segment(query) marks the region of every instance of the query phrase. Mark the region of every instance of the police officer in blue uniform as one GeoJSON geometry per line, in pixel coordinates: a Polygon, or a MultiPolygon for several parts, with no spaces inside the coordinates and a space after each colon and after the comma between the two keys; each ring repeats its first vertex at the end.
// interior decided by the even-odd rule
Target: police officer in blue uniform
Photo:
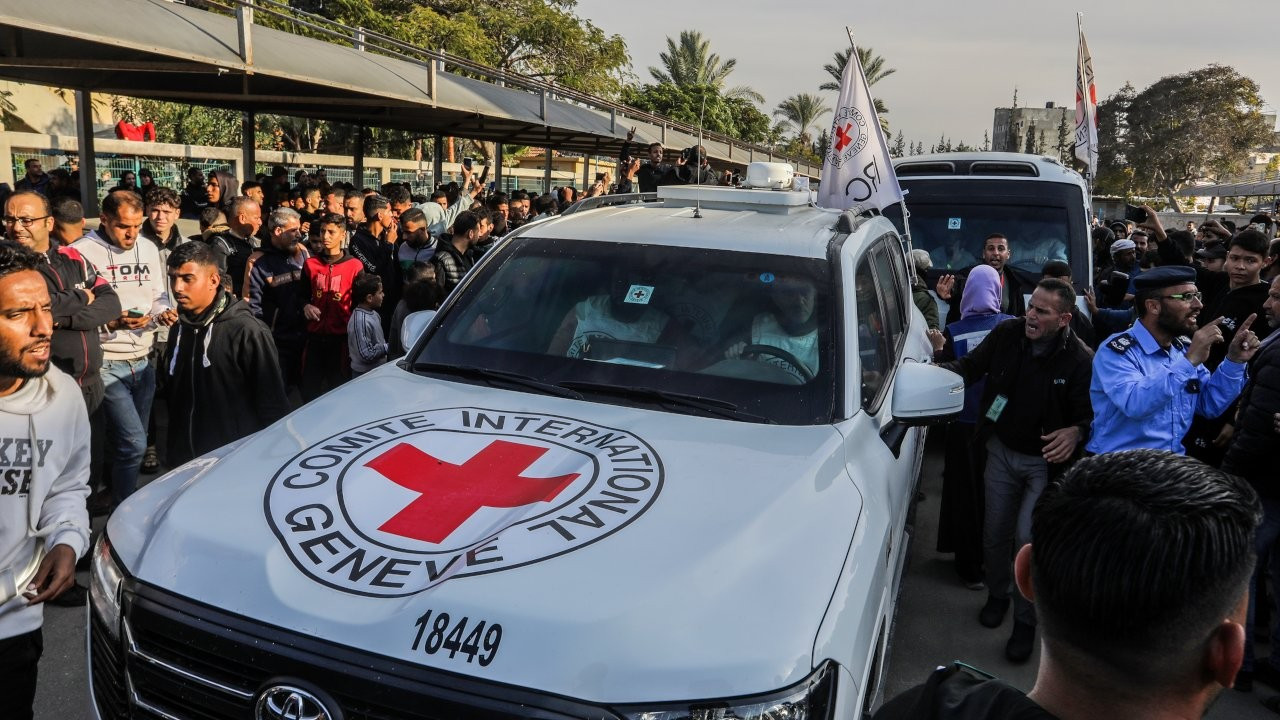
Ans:
{"type": "Polygon", "coordinates": [[[1218,318],[1197,330],[1197,316],[1203,307],[1193,267],[1163,266],[1143,273],[1136,281],[1135,308],[1140,315],[1132,327],[1105,340],[1094,357],[1090,394],[1094,412],[1092,432],[1085,449],[1094,454],[1137,448],[1161,449],[1183,454],[1182,440],[1195,414],[1213,418],[1223,413],[1238,396],[1246,383],[1245,365],[1257,350],[1260,341],[1250,328],[1256,316],[1250,316],[1236,332],[1224,360],[1212,374],[1203,365],[1213,344],[1224,341],[1218,318]]]}

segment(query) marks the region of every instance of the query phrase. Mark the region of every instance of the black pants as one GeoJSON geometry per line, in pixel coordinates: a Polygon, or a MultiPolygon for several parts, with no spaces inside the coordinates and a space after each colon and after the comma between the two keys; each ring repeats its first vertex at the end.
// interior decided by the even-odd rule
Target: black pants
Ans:
{"type": "Polygon", "coordinates": [[[346,334],[332,335],[308,334],[303,352],[300,389],[304,402],[309,402],[345,382],[349,377],[348,339],[346,334]]]}
{"type": "Polygon", "coordinates": [[[43,651],[43,638],[41,629],[24,634],[0,640],[0,718],[7,720],[32,720],[37,681],[38,663],[43,651]]]}
{"type": "Polygon", "coordinates": [[[955,571],[966,581],[982,580],[984,493],[985,448],[974,442],[975,425],[955,421],[945,427],[945,459],[936,550],[940,552],[955,552],[955,571]]]}

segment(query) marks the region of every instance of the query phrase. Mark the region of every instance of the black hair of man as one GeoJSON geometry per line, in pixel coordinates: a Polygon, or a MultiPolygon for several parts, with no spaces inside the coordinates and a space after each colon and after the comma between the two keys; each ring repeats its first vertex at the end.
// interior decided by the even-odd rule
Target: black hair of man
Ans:
{"type": "Polygon", "coordinates": [[[302,191],[296,188],[289,191],[288,197],[290,202],[292,202],[302,198],[302,191]]]}
{"type": "Polygon", "coordinates": [[[381,278],[375,273],[364,271],[360,271],[352,282],[352,299],[354,303],[358,304],[366,302],[368,297],[377,293],[382,284],[381,278]]]}
{"type": "Polygon", "coordinates": [[[309,198],[313,195],[317,195],[321,194],[321,190],[319,186],[314,185],[310,185],[305,187],[302,191],[301,197],[305,198],[309,198]]]}
{"type": "Polygon", "coordinates": [[[1264,233],[1255,229],[1249,228],[1240,232],[1228,241],[1228,250],[1236,249],[1255,254],[1265,258],[1268,251],[1268,240],[1264,233]]]}
{"type": "Polygon", "coordinates": [[[535,213],[539,215],[546,214],[555,214],[558,209],[558,204],[554,196],[548,193],[540,196],[533,202],[535,213]]]}
{"type": "Polygon", "coordinates": [[[79,201],[69,197],[63,197],[54,202],[52,205],[51,213],[56,223],[67,225],[73,225],[85,221],[83,208],[79,201]]]}
{"type": "Polygon", "coordinates": [[[41,158],[35,157],[37,158],[29,158],[24,161],[24,168],[29,170],[33,164],[42,162],[41,158]]]}
{"type": "Polygon", "coordinates": [[[1058,297],[1059,313],[1071,313],[1075,311],[1076,295],[1072,285],[1056,277],[1048,277],[1039,281],[1036,288],[1045,290],[1054,294],[1058,297]]]}
{"type": "Polygon", "coordinates": [[[428,262],[414,262],[405,272],[402,293],[402,299],[410,312],[433,309],[438,308],[443,297],[443,289],[437,280],[435,267],[428,262]]]}
{"type": "Polygon", "coordinates": [[[39,254],[20,245],[6,241],[0,243],[0,279],[16,273],[29,270],[38,272],[44,261],[39,254]]]}
{"type": "Polygon", "coordinates": [[[1219,222],[1223,227],[1227,229],[1230,233],[1234,234],[1237,228],[1236,223],[1230,220],[1224,219],[1219,222]]]}
{"type": "Polygon", "coordinates": [[[390,202],[386,197],[379,195],[371,195],[364,198],[363,203],[363,212],[366,222],[371,222],[378,210],[390,207],[390,202]]]}
{"type": "Polygon", "coordinates": [[[1246,592],[1255,561],[1254,533],[1262,514],[1259,498],[1247,482],[1188,457],[1144,448],[1083,458],[1041,497],[1032,514],[1032,583],[1045,643],[1056,657],[1081,670],[1114,669],[1127,690],[1138,693],[1181,681],[1197,671],[1207,635],[1234,610],[1246,592]]]}
{"type": "Polygon", "coordinates": [[[486,203],[487,207],[491,210],[498,210],[499,206],[506,204],[509,204],[509,197],[506,193],[498,192],[489,197],[486,203]]]}
{"type": "Polygon", "coordinates": [[[1043,278],[1069,279],[1071,276],[1070,266],[1067,262],[1059,260],[1050,260],[1045,263],[1042,268],[1041,274],[1043,278]]]}
{"type": "Polygon", "coordinates": [[[166,263],[168,268],[175,269],[187,263],[194,263],[199,266],[206,267],[219,267],[220,257],[218,253],[211,244],[203,242],[188,242],[176,246],[169,255],[166,263]]]}
{"type": "Polygon", "coordinates": [[[511,194],[510,199],[516,201],[523,201],[529,199],[529,194],[526,190],[516,189],[511,194]]]}
{"type": "Polygon", "coordinates": [[[339,226],[345,230],[347,225],[345,216],[334,213],[322,214],[320,218],[312,224],[312,227],[322,228],[323,226],[332,225],[339,226]]]}
{"type": "Polygon", "coordinates": [[[1193,257],[1195,237],[1192,233],[1185,230],[1172,230],[1167,232],[1167,237],[1174,245],[1182,257],[1186,258],[1189,261],[1193,257]]]}
{"type": "Polygon", "coordinates": [[[119,218],[120,211],[126,207],[140,212],[145,211],[141,197],[135,192],[123,190],[108,192],[101,204],[101,215],[119,218]]]}
{"type": "Polygon", "coordinates": [[[274,179],[287,178],[288,172],[284,166],[280,165],[274,165],[271,171],[271,177],[274,179]]]}
{"type": "Polygon", "coordinates": [[[993,233],[984,238],[984,244],[986,240],[999,239],[1003,239],[1007,241],[1007,237],[1000,233],[993,233]]]}
{"type": "Polygon", "coordinates": [[[332,196],[337,198],[344,201],[347,193],[345,189],[339,185],[335,185],[330,187],[325,196],[332,196]]]}
{"type": "Polygon", "coordinates": [[[456,218],[453,225],[453,232],[455,237],[461,237],[466,235],[479,226],[480,220],[480,215],[475,211],[467,210],[460,213],[456,218]]]}
{"type": "Polygon", "coordinates": [[[428,222],[424,211],[417,207],[413,207],[400,214],[400,220],[401,224],[414,223],[420,223],[424,225],[428,222]]]}
{"type": "Polygon", "coordinates": [[[397,205],[406,204],[411,202],[410,194],[409,190],[402,185],[395,184],[388,188],[387,199],[392,205],[397,205]]]}
{"type": "Polygon", "coordinates": [[[248,180],[241,184],[240,191],[242,195],[247,195],[249,190],[262,187],[262,184],[256,180],[248,180]]]}
{"type": "Polygon", "coordinates": [[[166,205],[178,210],[181,206],[181,201],[178,195],[172,188],[158,186],[148,190],[145,199],[145,206],[149,208],[166,205]]]}
{"type": "Polygon", "coordinates": [[[1091,232],[1091,236],[1093,241],[1096,245],[1100,244],[1109,250],[1110,245],[1116,241],[1115,233],[1110,229],[1106,227],[1096,227],[1091,232]]]}
{"type": "Polygon", "coordinates": [[[199,224],[202,231],[217,224],[225,223],[225,215],[221,208],[214,206],[208,206],[201,211],[199,219],[199,224]]]}
{"type": "Polygon", "coordinates": [[[448,196],[447,193],[442,190],[437,190],[431,193],[429,200],[432,202],[442,199],[447,199],[448,196]]]}

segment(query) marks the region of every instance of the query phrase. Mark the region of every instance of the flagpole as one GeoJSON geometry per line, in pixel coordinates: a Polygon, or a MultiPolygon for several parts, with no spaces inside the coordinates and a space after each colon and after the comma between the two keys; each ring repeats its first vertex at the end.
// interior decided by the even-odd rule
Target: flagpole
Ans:
{"type": "MultiPolygon", "coordinates": [[[[904,253],[907,257],[908,273],[913,285],[916,279],[915,264],[910,259],[910,254],[913,248],[913,244],[909,221],[910,213],[906,204],[905,193],[900,203],[902,209],[904,238],[904,253]]],[[[851,28],[846,26],[846,31],[850,44],[850,50],[851,54],[857,53],[857,46],[853,38],[851,28]]],[[[871,106],[874,110],[874,100],[871,106]]],[[[877,129],[879,119],[877,115],[877,129]]],[[[867,86],[869,90],[869,82],[867,86]]]]}

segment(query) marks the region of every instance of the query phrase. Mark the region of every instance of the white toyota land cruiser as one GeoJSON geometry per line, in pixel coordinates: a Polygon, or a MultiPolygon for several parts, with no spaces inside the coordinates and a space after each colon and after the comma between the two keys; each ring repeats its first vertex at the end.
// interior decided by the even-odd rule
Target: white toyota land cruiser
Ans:
{"type": "Polygon", "coordinates": [[[526,227],[488,253],[437,314],[410,317],[408,355],[330,393],[256,435],[191,462],[137,491],[111,518],[93,556],[89,641],[93,715],[105,719],[400,720],[820,720],[861,717],[876,697],[907,539],[907,519],[919,470],[924,424],[957,414],[963,399],[961,379],[930,364],[922,315],[913,307],[900,237],[888,220],[817,209],[805,192],[672,186],[650,202],[595,208],[526,227]]]}

